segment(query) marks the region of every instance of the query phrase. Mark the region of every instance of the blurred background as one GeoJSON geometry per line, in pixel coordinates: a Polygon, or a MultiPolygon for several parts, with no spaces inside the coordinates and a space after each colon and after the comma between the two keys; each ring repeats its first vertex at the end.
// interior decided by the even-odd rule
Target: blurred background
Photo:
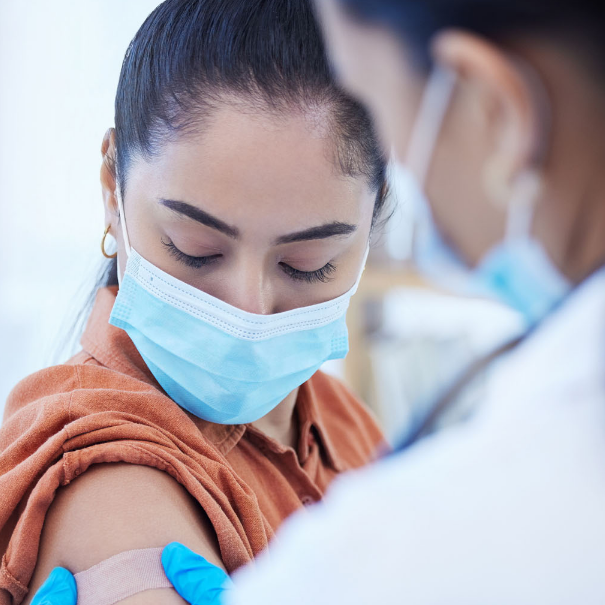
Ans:
{"type": "MultiPolygon", "coordinates": [[[[99,246],[104,226],[99,180],[101,139],[107,128],[113,125],[113,102],[123,55],[132,36],[159,0],[28,0],[0,0],[0,215],[3,221],[0,254],[0,411],[12,387],[29,373],[68,358],[77,348],[76,318],[95,285],[103,261],[99,246]]],[[[373,408],[391,440],[403,432],[470,361],[516,333],[521,327],[514,313],[489,301],[456,298],[427,286],[415,274],[409,261],[415,228],[404,182],[394,187],[392,219],[378,232],[359,291],[353,300],[348,319],[351,337],[351,353],[344,362],[328,364],[327,370],[341,376],[357,394],[373,408]]],[[[481,379],[464,394],[443,425],[463,417],[481,398],[481,379]]]]}
{"type": "Polygon", "coordinates": [[[73,320],[93,287],[101,265],[99,244],[104,226],[99,180],[101,140],[107,128],[113,125],[113,102],[123,56],[130,41],[146,16],[159,4],[158,0],[54,0],[0,0],[0,215],[2,219],[0,248],[0,408],[16,382],[28,374],[68,356],[73,320]]]}

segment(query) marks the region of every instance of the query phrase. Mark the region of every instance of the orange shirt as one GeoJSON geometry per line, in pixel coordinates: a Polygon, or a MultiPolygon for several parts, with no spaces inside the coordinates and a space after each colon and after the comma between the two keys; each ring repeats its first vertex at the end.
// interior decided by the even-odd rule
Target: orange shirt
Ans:
{"type": "Polygon", "coordinates": [[[23,601],[36,564],[39,541],[45,516],[58,487],[68,484],[95,463],[120,462],[147,465],[163,470],[182,484],[204,509],[216,533],[224,565],[230,573],[264,549],[283,520],[301,506],[319,500],[337,473],[361,466],[373,459],[383,442],[382,434],[366,408],[337,380],[319,372],[300,387],[296,405],[299,429],[297,450],[285,447],[250,425],[219,425],[197,420],[170,399],[155,380],[126,333],[107,322],[117,293],[116,288],[101,289],[82,340],[83,350],[64,365],[47,368],[23,380],[10,395],[5,411],[5,420],[0,433],[0,552],[4,553],[0,569],[0,605],[23,601]]]}

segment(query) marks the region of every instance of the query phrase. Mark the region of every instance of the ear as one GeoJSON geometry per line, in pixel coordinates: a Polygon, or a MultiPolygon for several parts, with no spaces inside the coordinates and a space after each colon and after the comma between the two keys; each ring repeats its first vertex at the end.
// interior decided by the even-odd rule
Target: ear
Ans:
{"type": "Polygon", "coordinates": [[[485,178],[487,192],[494,201],[507,203],[517,175],[535,167],[536,160],[539,156],[541,137],[545,136],[539,111],[549,109],[538,106],[536,85],[529,77],[521,62],[501,48],[478,36],[458,30],[446,30],[435,37],[432,50],[435,60],[458,73],[460,86],[472,97],[473,106],[478,108],[482,125],[489,129],[490,138],[493,142],[493,151],[486,157],[485,178]]]}
{"type": "Polygon", "coordinates": [[[116,195],[116,190],[117,184],[115,162],[116,155],[115,138],[115,128],[109,128],[103,138],[101,149],[102,157],[102,163],[100,173],[100,178],[102,189],[102,194],[105,213],[105,224],[112,227],[111,232],[115,237],[119,213],[116,195]]]}

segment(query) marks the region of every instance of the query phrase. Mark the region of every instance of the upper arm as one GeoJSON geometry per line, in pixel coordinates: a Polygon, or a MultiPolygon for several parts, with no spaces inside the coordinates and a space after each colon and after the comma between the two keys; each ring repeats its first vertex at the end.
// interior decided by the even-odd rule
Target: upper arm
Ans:
{"type": "MultiPolygon", "coordinates": [[[[181,485],[166,473],[149,467],[121,463],[97,464],[66,487],[59,489],[45,519],[36,569],[30,585],[29,601],[54,567],[63,566],[75,574],[124,551],[143,548],[162,547],[173,541],[181,542],[200,554],[214,564],[223,567],[216,536],[206,515],[199,505],[181,485]]],[[[144,603],[183,603],[174,590],[168,589],[145,592],[144,603]]],[[[135,604],[143,595],[136,595],[124,602],[135,604]]]]}

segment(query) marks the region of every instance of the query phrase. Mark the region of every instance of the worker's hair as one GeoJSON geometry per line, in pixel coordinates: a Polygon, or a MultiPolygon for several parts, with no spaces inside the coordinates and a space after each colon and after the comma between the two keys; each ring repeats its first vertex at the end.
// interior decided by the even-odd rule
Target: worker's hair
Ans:
{"type": "Polygon", "coordinates": [[[562,43],[569,42],[577,51],[583,51],[582,60],[586,67],[595,67],[601,77],[605,71],[605,3],[597,0],[568,0],[564,1],[542,0],[339,0],[353,16],[364,21],[382,25],[398,33],[415,57],[417,65],[424,69],[430,66],[430,40],[435,33],[446,28],[457,28],[472,32],[497,42],[506,43],[511,37],[526,34],[539,34],[558,37],[562,43]]]}

